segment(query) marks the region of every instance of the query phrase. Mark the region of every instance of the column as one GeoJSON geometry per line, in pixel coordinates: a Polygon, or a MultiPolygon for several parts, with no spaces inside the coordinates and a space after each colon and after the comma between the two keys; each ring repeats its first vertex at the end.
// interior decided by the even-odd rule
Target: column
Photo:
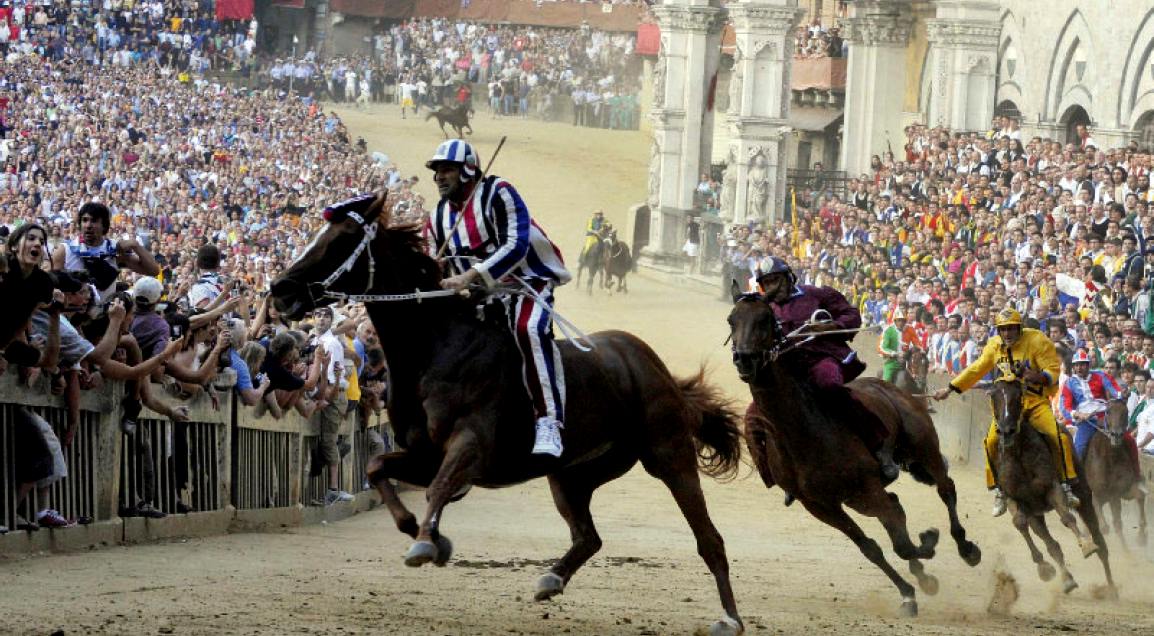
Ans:
{"type": "Polygon", "coordinates": [[[849,43],[843,149],[840,168],[855,176],[868,170],[871,155],[878,154],[890,145],[900,151],[905,142],[902,126],[902,117],[906,78],[906,52],[913,20],[908,2],[889,0],[863,0],[853,3],[854,15],[847,21],[845,35],[849,43]]]}
{"type": "Polygon", "coordinates": [[[930,49],[927,61],[930,86],[928,90],[927,121],[931,126],[945,126],[953,130],[982,130],[989,127],[995,106],[995,77],[1001,25],[998,19],[998,3],[951,0],[940,0],[936,4],[936,18],[927,20],[927,37],[930,49]]]}
{"type": "Polygon", "coordinates": [[[651,114],[653,133],[649,180],[650,242],[642,251],[642,258],[650,265],[672,264],[678,262],[685,235],[686,217],[693,212],[693,193],[703,169],[708,169],[711,150],[713,119],[707,105],[710,86],[716,74],[720,56],[720,36],[723,25],[723,11],[706,0],[669,0],[664,4],[652,7],[661,29],[661,46],[655,71],[653,108],[651,114]]]}
{"type": "Polygon", "coordinates": [[[795,0],[747,0],[728,4],[736,38],[734,67],[730,82],[730,105],[727,117],[730,139],[722,188],[721,214],[723,219],[741,223],[749,221],[773,221],[782,213],[785,193],[786,155],[784,135],[791,130],[787,124],[791,99],[790,74],[794,29],[802,13],[795,0]]]}

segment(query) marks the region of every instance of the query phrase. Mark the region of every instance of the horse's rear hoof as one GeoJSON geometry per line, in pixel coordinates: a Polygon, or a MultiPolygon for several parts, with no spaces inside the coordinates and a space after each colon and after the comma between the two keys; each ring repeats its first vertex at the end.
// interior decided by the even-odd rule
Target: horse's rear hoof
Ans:
{"type": "Polygon", "coordinates": [[[982,559],[982,553],[978,545],[972,542],[967,542],[959,547],[959,553],[964,562],[969,566],[973,567],[979,565],[982,559]]]}
{"type": "Polygon", "coordinates": [[[939,530],[935,528],[931,528],[919,534],[921,544],[919,548],[920,558],[925,559],[929,559],[934,556],[936,546],[939,542],[940,534],[939,530]]]}
{"type": "Polygon", "coordinates": [[[1098,553],[1100,548],[1096,543],[1092,541],[1088,541],[1081,546],[1084,558],[1088,558],[1098,553]]]}
{"type": "Polygon", "coordinates": [[[738,636],[744,633],[744,629],[741,623],[737,620],[729,616],[725,616],[711,625],[709,631],[710,636],[738,636]]]}
{"type": "Polygon", "coordinates": [[[1055,576],[1056,572],[1054,567],[1047,562],[1043,561],[1037,564],[1037,571],[1039,576],[1042,581],[1049,581],[1055,576]]]}
{"type": "Polygon", "coordinates": [[[453,549],[452,542],[444,535],[439,535],[435,543],[437,554],[433,561],[434,566],[443,567],[448,563],[452,555],[453,549]]]}
{"type": "Polygon", "coordinates": [[[1067,577],[1063,584],[1063,593],[1068,594],[1078,588],[1078,584],[1076,582],[1072,577],[1067,577]]]}
{"type": "Polygon", "coordinates": [[[939,581],[935,576],[929,574],[925,574],[918,578],[918,585],[921,590],[928,595],[933,596],[937,594],[940,586],[939,581]]]}
{"type": "Polygon", "coordinates": [[[909,597],[911,598],[904,598],[899,609],[899,616],[906,618],[912,618],[918,616],[918,606],[915,598],[909,597]]]}
{"type": "Polygon", "coordinates": [[[541,577],[537,583],[534,598],[538,602],[547,600],[556,595],[564,593],[565,581],[558,575],[552,572],[549,572],[541,577]]]}
{"type": "Polygon", "coordinates": [[[410,567],[419,567],[436,559],[437,557],[437,548],[432,542],[426,541],[417,541],[411,547],[405,557],[404,564],[410,567]]]}

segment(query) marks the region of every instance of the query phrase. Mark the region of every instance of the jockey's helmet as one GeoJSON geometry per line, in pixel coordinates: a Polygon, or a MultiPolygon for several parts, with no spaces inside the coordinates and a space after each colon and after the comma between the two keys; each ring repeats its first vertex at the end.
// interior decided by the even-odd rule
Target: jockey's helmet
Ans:
{"type": "Polygon", "coordinates": [[[1022,323],[1022,319],[1021,315],[1017,310],[1010,308],[1005,308],[998,313],[995,320],[995,327],[998,328],[1010,326],[1016,326],[1021,327],[1022,323]]]}
{"type": "Polygon", "coordinates": [[[1074,355],[1071,360],[1071,365],[1081,363],[1090,364],[1091,362],[1089,354],[1087,350],[1083,348],[1079,348],[1074,355]]]}
{"type": "Polygon", "coordinates": [[[438,146],[432,158],[426,162],[426,167],[432,170],[436,170],[436,166],[440,163],[445,162],[460,164],[462,180],[475,179],[479,172],[479,159],[477,153],[469,143],[460,139],[451,139],[443,142],[438,146]]]}
{"type": "Polygon", "coordinates": [[[777,256],[764,256],[758,263],[755,274],[755,280],[760,284],[764,278],[774,274],[783,274],[786,278],[788,287],[791,287],[796,284],[796,276],[787,262],[777,256]]]}

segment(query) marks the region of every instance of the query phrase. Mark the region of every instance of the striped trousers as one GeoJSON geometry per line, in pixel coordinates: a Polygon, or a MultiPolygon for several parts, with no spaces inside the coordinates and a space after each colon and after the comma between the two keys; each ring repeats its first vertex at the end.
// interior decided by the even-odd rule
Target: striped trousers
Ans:
{"type": "MultiPolygon", "coordinates": [[[[532,401],[537,418],[547,417],[560,423],[564,421],[565,391],[564,373],[560,352],[554,343],[551,316],[534,298],[518,295],[506,297],[505,301],[510,328],[522,357],[522,376],[524,384],[532,401]]],[[[553,282],[532,279],[528,281],[551,309],[554,301],[553,282]]]]}

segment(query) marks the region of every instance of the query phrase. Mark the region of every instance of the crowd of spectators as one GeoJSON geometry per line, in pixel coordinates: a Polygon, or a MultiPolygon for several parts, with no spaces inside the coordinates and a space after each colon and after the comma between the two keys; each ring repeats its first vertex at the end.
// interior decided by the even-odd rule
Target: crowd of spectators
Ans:
{"type": "Polygon", "coordinates": [[[384,29],[372,37],[372,54],[321,59],[312,51],[303,52],[298,59],[280,58],[267,62],[262,73],[274,87],[337,102],[377,102],[405,104],[408,99],[415,111],[465,103],[496,117],[514,116],[558,120],[572,110],[574,125],[635,130],[639,122],[640,62],[632,53],[636,34],[606,32],[585,27],[567,28],[488,24],[472,21],[437,18],[414,18],[384,29]]]}
{"type": "MultiPolygon", "coordinates": [[[[267,285],[307,244],[324,223],[313,211],[354,194],[388,188],[394,216],[415,221],[424,214],[424,202],[393,164],[369,157],[334,113],[326,113],[313,98],[285,100],[273,90],[246,90],[206,80],[192,60],[209,45],[165,51],[181,32],[250,34],[256,25],[221,24],[197,15],[194,4],[164,3],[161,21],[145,19],[158,3],[140,3],[114,11],[56,3],[32,14],[9,11],[4,20],[24,20],[19,37],[10,40],[0,81],[0,232],[6,243],[0,263],[0,286],[8,303],[0,318],[1,366],[13,369],[20,381],[62,395],[68,409],[67,422],[56,431],[29,418],[14,439],[36,441],[25,448],[31,458],[16,475],[21,529],[71,525],[47,500],[46,485],[65,476],[61,451],[72,444],[80,423],[79,394],[111,380],[124,380],[122,429],[131,436],[148,436],[137,420],[145,407],[173,421],[176,456],[185,443],[186,402],[201,393],[219,408],[230,391],[245,405],[278,418],[291,410],[320,419],[321,441],[309,465],[314,476],[329,468],[328,504],[352,497],[337,488],[336,467],[355,426],[369,427],[380,410],[384,389],[383,352],[363,311],[341,307],[319,313],[300,324],[288,324],[268,302],[267,285]],[[104,33],[109,46],[93,45],[93,56],[72,55],[104,33]],[[32,490],[39,490],[39,510],[28,509],[32,490]],[[132,25],[146,24],[146,37],[132,25]]],[[[122,516],[160,517],[148,474],[142,489],[120,504],[122,516]]],[[[134,444],[147,471],[152,470],[149,439],[134,444]]],[[[380,431],[367,431],[374,454],[384,446],[380,431]]],[[[177,470],[177,489],[189,488],[188,466],[177,470]]]]}
{"type": "Polygon", "coordinates": [[[795,43],[794,58],[839,58],[848,56],[848,44],[841,34],[840,27],[835,26],[828,29],[822,25],[821,20],[815,20],[812,24],[808,25],[803,24],[798,26],[795,36],[795,43]]]}
{"type": "MultiPolygon", "coordinates": [[[[732,226],[723,238],[725,277],[747,278],[756,260],[766,253],[786,257],[805,283],[837,287],[861,310],[866,326],[877,332],[900,307],[916,334],[913,345],[927,351],[931,373],[952,374],[974,361],[993,332],[993,316],[1005,306],[1020,310],[1026,325],[1046,332],[1066,359],[1079,348],[1088,350],[1094,367],[1116,379],[1126,395],[1143,396],[1145,379],[1154,371],[1154,209],[1154,190],[1150,186],[1151,150],[1134,141],[1115,149],[1100,146],[1086,126],[1077,125],[1069,142],[1024,136],[1014,118],[997,116],[987,132],[964,133],[917,125],[906,128],[907,141],[900,155],[887,152],[873,157],[870,173],[851,179],[843,197],[822,186],[797,189],[797,222],[778,221],[773,226],[732,226]]],[[[858,347],[874,347],[864,334],[857,338],[858,347]]]]}

